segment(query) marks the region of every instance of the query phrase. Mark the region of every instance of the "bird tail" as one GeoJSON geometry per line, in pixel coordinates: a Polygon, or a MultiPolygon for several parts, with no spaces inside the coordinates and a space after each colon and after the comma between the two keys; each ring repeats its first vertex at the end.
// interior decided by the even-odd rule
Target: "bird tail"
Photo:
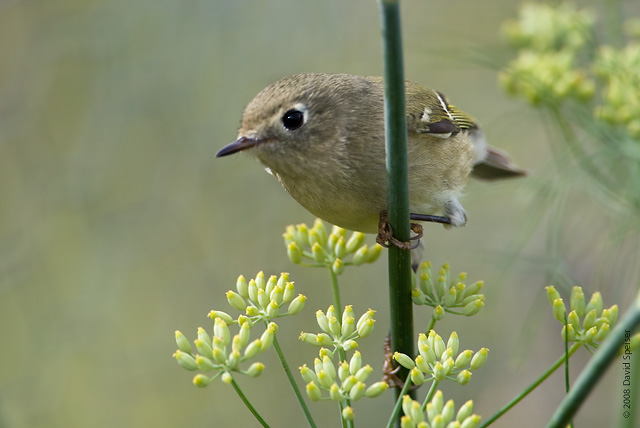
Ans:
{"type": "Polygon", "coordinates": [[[519,177],[529,175],[526,170],[516,167],[512,162],[510,158],[506,153],[487,145],[486,148],[486,156],[474,165],[471,174],[474,178],[485,180],[493,180],[519,177]]]}

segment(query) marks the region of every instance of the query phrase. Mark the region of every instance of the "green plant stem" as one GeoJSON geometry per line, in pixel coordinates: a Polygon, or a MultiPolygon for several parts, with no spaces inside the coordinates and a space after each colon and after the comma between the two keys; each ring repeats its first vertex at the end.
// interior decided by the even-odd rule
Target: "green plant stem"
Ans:
{"type": "Polygon", "coordinates": [[[273,346],[284,370],[290,384],[308,422],[310,427],[316,428],[315,423],[303,397],[300,391],[294,378],[277,339],[274,335],[273,346]]]}
{"type": "Polygon", "coordinates": [[[347,423],[342,416],[342,412],[345,406],[344,402],[342,401],[340,401],[339,405],[340,415],[341,427],[343,428],[347,428],[347,423]]]}
{"type": "MultiPolygon", "coordinates": [[[[564,357],[565,355],[565,361],[564,365],[565,371],[565,393],[569,393],[570,389],[570,385],[569,362],[569,335],[565,334],[564,342],[565,352],[564,357]]],[[[568,324],[567,314],[565,310],[564,319],[564,323],[566,329],[568,324]]],[[[573,422],[569,422],[569,428],[573,428],[573,422]]]]}
{"type": "MultiPolygon", "coordinates": [[[[563,354],[551,367],[517,396],[508,403],[489,419],[482,424],[479,428],[484,428],[488,426],[499,418],[528,395],[532,391],[551,375],[556,370],[565,363],[567,356],[563,354]]],[[[567,353],[569,357],[583,345],[574,343],[567,353]]]]}
{"type": "Polygon", "coordinates": [[[342,428],[354,428],[354,422],[345,420],[342,416],[342,412],[345,408],[350,406],[350,400],[346,399],[348,400],[344,400],[340,401],[340,416],[341,424],[342,428]]]}
{"type": "MultiPolygon", "coordinates": [[[[332,291],[334,308],[338,312],[342,311],[339,284],[338,279],[338,275],[329,266],[330,277],[331,275],[332,291]]],[[[353,428],[355,422],[351,421],[345,421],[342,417],[342,410],[351,404],[349,399],[340,402],[340,418],[343,427],[349,428],[353,428]]],[[[342,348],[338,348],[339,361],[346,361],[346,351],[342,348]]]]}
{"type": "Polygon", "coordinates": [[[231,380],[231,384],[238,395],[245,405],[258,421],[264,428],[269,428],[269,426],[249,401],[232,376],[231,380]]]}
{"type": "Polygon", "coordinates": [[[406,395],[408,390],[412,383],[409,375],[407,375],[403,387],[398,395],[396,399],[396,403],[391,414],[386,427],[391,428],[394,422],[400,419],[400,411],[402,407],[402,400],[405,394],[406,395]]]}
{"type": "Polygon", "coordinates": [[[431,400],[436,391],[437,386],[440,382],[438,380],[434,379],[428,392],[421,407],[423,412],[426,410],[427,405],[431,400]]]}
{"type": "Polygon", "coordinates": [[[336,311],[338,312],[342,311],[341,301],[340,294],[338,279],[338,275],[334,273],[332,268],[329,266],[329,270],[331,277],[332,287],[332,291],[333,303],[336,311]]]}
{"type": "MultiPolygon", "coordinates": [[[[394,237],[402,242],[408,242],[410,234],[409,227],[408,171],[407,154],[407,131],[405,111],[405,97],[400,12],[398,0],[380,0],[382,36],[384,64],[385,118],[386,160],[388,189],[387,194],[388,220],[393,229],[394,237]]],[[[404,250],[392,245],[389,249],[389,278],[391,337],[392,349],[407,355],[414,355],[413,334],[413,310],[411,296],[411,263],[409,250],[404,250]]],[[[405,378],[408,371],[402,367],[398,376],[405,378]]],[[[396,393],[397,398],[401,392],[398,387],[396,393]]]]}
{"type": "MultiPolygon", "coordinates": [[[[569,363],[569,335],[565,334],[564,342],[565,350],[565,392],[568,393],[570,389],[569,363]]],[[[566,329],[568,322],[567,315],[565,310],[564,319],[564,323],[566,329]]]]}
{"type": "MultiPolygon", "coordinates": [[[[425,333],[428,335],[430,331],[434,329],[436,322],[437,321],[433,315],[430,321],[429,325],[425,333]]],[[[434,309],[435,311],[435,308],[434,309]]]]}
{"type": "MultiPolygon", "coordinates": [[[[598,351],[594,355],[576,380],[572,389],[565,397],[556,410],[546,428],[557,428],[564,427],[577,411],[583,402],[599,380],[604,374],[607,368],[617,357],[623,343],[626,331],[632,332],[640,326],[640,293],[639,291],[632,304],[618,324],[610,333],[608,337],[602,344],[598,351]]],[[[637,388],[637,384],[632,387],[637,388]]]]}
{"type": "MultiPolygon", "coordinates": [[[[345,399],[340,402],[340,420],[341,418],[343,428],[354,428],[354,422],[353,420],[349,421],[344,420],[342,416],[342,411],[343,411],[345,407],[350,407],[351,404],[350,399],[345,399]]],[[[344,355],[345,351],[341,349],[341,360],[345,361],[344,355]]]]}

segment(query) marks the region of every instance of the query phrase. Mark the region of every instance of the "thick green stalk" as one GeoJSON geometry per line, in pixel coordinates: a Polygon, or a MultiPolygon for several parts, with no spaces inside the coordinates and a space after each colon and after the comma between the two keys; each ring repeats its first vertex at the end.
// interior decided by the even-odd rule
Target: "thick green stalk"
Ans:
{"type": "MultiPolygon", "coordinates": [[[[385,106],[385,128],[388,195],[388,220],[393,229],[394,237],[402,242],[408,242],[410,235],[409,222],[408,175],[407,150],[407,131],[405,111],[405,97],[399,0],[380,0],[383,41],[385,106]]],[[[389,279],[391,334],[392,349],[410,356],[414,355],[413,336],[413,310],[411,298],[411,285],[410,252],[391,245],[389,249],[389,279]]],[[[407,370],[401,368],[399,378],[406,378],[407,370]]],[[[399,396],[400,390],[396,388],[396,395],[399,396]]]]}
{"type": "Polygon", "coordinates": [[[505,413],[517,404],[552,374],[556,370],[565,363],[568,354],[569,357],[579,349],[582,345],[575,342],[568,351],[568,353],[562,356],[546,371],[523,391],[508,403],[488,420],[483,423],[479,428],[485,428],[494,422],[505,413]]]}
{"type": "Polygon", "coordinates": [[[310,427],[313,428],[317,428],[311,414],[293,376],[289,366],[280,347],[276,337],[274,335],[273,344],[274,348],[276,352],[284,370],[290,384],[307,420],[310,427]]]}
{"type": "Polygon", "coordinates": [[[238,395],[246,406],[254,416],[261,425],[266,428],[270,427],[253,406],[235,381],[235,379],[231,378],[231,384],[238,395]]]}
{"type": "MultiPolygon", "coordinates": [[[[546,428],[558,428],[566,426],[599,380],[604,374],[608,366],[615,360],[620,360],[618,354],[623,344],[626,333],[632,334],[640,325],[640,291],[631,306],[615,328],[610,333],[608,337],[603,343],[600,348],[594,355],[576,380],[572,389],[565,397],[556,410],[546,428]]],[[[633,386],[637,389],[637,384],[633,386]]]]}

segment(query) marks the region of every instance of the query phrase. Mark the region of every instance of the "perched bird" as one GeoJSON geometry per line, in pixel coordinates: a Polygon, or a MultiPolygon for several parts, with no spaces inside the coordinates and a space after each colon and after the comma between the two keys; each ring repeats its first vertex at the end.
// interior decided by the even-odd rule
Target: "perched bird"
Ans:
{"type": "MultiPolygon", "coordinates": [[[[383,80],[379,77],[364,77],[345,74],[328,74],[313,73],[288,76],[266,87],[245,108],[237,140],[218,151],[217,158],[245,150],[250,151],[300,204],[316,216],[344,228],[369,233],[377,233],[380,213],[387,208],[387,181],[385,155],[383,80]]],[[[473,118],[451,105],[441,93],[412,82],[406,81],[406,107],[409,192],[410,212],[417,214],[441,214],[447,218],[444,222],[454,226],[465,226],[468,217],[458,199],[470,174],[486,179],[520,176],[526,172],[513,166],[507,155],[487,145],[483,132],[473,118]]]]}

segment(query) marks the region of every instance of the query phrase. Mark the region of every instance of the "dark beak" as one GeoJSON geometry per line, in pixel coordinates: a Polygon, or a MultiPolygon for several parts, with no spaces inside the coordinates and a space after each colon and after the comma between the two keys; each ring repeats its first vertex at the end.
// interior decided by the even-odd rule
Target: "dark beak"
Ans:
{"type": "Polygon", "coordinates": [[[216,157],[221,157],[236,153],[250,148],[260,144],[263,140],[242,136],[232,143],[222,148],[216,155],[216,157]]]}

